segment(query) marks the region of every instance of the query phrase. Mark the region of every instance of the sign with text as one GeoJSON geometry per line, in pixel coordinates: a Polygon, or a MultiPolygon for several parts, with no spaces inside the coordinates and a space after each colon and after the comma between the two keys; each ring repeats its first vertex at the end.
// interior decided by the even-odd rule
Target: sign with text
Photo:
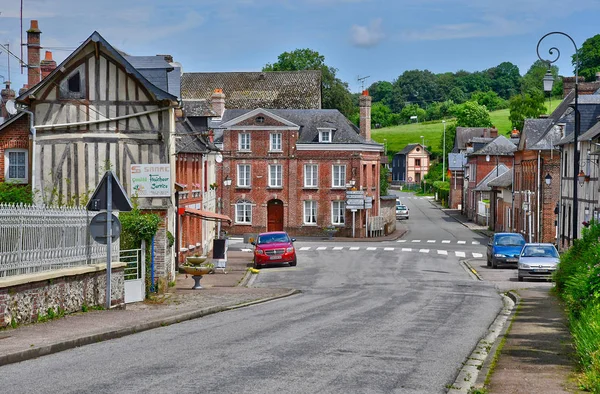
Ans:
{"type": "Polygon", "coordinates": [[[365,209],[372,209],[373,197],[371,196],[366,196],[364,202],[365,206],[365,209]]]}
{"type": "Polygon", "coordinates": [[[131,195],[141,197],[169,197],[171,194],[171,181],[170,164],[131,164],[131,195]]]}

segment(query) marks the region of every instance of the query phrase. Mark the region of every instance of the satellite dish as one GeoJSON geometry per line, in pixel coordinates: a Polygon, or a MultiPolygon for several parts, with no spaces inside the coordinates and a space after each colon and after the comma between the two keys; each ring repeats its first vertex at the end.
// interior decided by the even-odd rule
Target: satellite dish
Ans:
{"type": "Polygon", "coordinates": [[[8,100],[5,105],[5,107],[7,111],[10,115],[14,115],[17,113],[17,109],[14,100],[8,100]]]}
{"type": "Polygon", "coordinates": [[[223,157],[221,153],[217,153],[215,160],[218,163],[222,163],[223,159],[223,157]]]}

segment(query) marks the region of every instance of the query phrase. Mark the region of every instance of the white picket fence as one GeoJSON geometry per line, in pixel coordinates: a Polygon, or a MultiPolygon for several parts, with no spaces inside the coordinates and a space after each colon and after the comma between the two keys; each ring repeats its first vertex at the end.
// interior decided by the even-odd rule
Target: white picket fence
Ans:
{"type": "MultiPolygon", "coordinates": [[[[81,265],[106,262],[106,245],[99,244],[92,239],[89,230],[89,223],[96,212],[89,212],[83,208],[70,208],[66,207],[52,208],[41,206],[12,205],[0,204],[0,277],[11,276],[81,265]]],[[[112,256],[118,256],[119,250],[118,241],[112,244],[112,256]]]]}

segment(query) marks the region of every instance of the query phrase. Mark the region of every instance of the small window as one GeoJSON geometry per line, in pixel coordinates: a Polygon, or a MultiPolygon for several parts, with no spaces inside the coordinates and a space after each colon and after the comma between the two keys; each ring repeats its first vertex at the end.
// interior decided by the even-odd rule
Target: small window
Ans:
{"type": "Polygon", "coordinates": [[[73,70],[64,77],[61,81],[59,85],[59,97],[62,99],[83,99],[86,97],[85,80],[85,65],[82,64],[73,70]]]}
{"type": "Polygon", "coordinates": [[[331,130],[321,130],[319,133],[319,142],[326,143],[330,143],[332,139],[331,138],[331,130]]]}
{"type": "Polygon", "coordinates": [[[250,187],[251,185],[250,181],[251,179],[251,166],[248,164],[238,164],[237,183],[237,187],[250,187]]]}
{"type": "Polygon", "coordinates": [[[77,72],[76,73],[68,78],[68,84],[67,82],[68,89],[70,93],[80,93],[81,91],[81,87],[80,74],[81,73],[77,72]]]}
{"type": "Polygon", "coordinates": [[[282,151],[282,134],[280,133],[271,133],[270,136],[270,151],[282,151]]]}
{"type": "Polygon", "coordinates": [[[332,224],[335,225],[343,225],[345,222],[345,202],[343,201],[333,201],[332,204],[332,224]]]}
{"type": "Polygon", "coordinates": [[[276,165],[269,165],[269,172],[268,183],[269,187],[282,187],[282,165],[278,164],[274,164],[276,165]]]}
{"type": "Polygon", "coordinates": [[[421,166],[421,159],[415,159],[415,166],[421,166]]]}
{"type": "Polygon", "coordinates": [[[306,200],[308,201],[304,201],[304,224],[311,224],[313,225],[317,223],[316,215],[317,207],[317,201],[311,200],[306,200]]]}
{"type": "Polygon", "coordinates": [[[238,145],[238,150],[243,151],[249,151],[251,150],[250,139],[250,134],[248,133],[241,133],[239,134],[238,145]]]}
{"type": "Polygon", "coordinates": [[[236,223],[247,224],[252,224],[252,205],[249,201],[243,200],[236,203],[235,220],[236,223]]]}
{"type": "Polygon", "coordinates": [[[258,123],[264,123],[265,119],[263,116],[258,116],[255,118],[255,122],[258,123]]]}
{"type": "Polygon", "coordinates": [[[5,152],[5,181],[8,181],[18,183],[28,183],[28,151],[24,149],[7,149],[5,152]]]}
{"type": "Polygon", "coordinates": [[[345,187],[346,183],[346,166],[344,165],[333,165],[332,168],[332,174],[333,172],[332,181],[332,187],[345,187]]]}
{"type": "Polygon", "coordinates": [[[317,187],[318,185],[318,165],[316,164],[306,164],[304,167],[304,187],[317,187]]]}

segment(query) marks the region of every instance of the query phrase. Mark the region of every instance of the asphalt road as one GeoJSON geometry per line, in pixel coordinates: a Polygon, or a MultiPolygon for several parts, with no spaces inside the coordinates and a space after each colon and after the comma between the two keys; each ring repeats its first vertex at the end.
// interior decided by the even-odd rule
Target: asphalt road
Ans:
{"type": "Polygon", "coordinates": [[[304,293],[289,298],[213,315],[199,319],[0,368],[0,386],[5,392],[26,393],[122,393],[126,392],[153,393],[171,392],[184,393],[443,393],[454,380],[458,371],[501,307],[501,300],[492,284],[474,280],[461,265],[455,253],[485,253],[485,247],[478,243],[477,236],[458,223],[443,220],[442,213],[425,200],[404,201],[411,209],[411,219],[401,223],[410,229],[405,241],[420,239],[419,246],[435,239],[427,248],[407,247],[398,242],[372,243],[349,244],[336,243],[337,250],[327,243],[298,243],[299,263],[295,268],[285,266],[262,269],[254,286],[296,287],[304,293]],[[448,254],[432,252],[446,247],[448,254]],[[443,244],[444,239],[456,242],[443,244]]]}

